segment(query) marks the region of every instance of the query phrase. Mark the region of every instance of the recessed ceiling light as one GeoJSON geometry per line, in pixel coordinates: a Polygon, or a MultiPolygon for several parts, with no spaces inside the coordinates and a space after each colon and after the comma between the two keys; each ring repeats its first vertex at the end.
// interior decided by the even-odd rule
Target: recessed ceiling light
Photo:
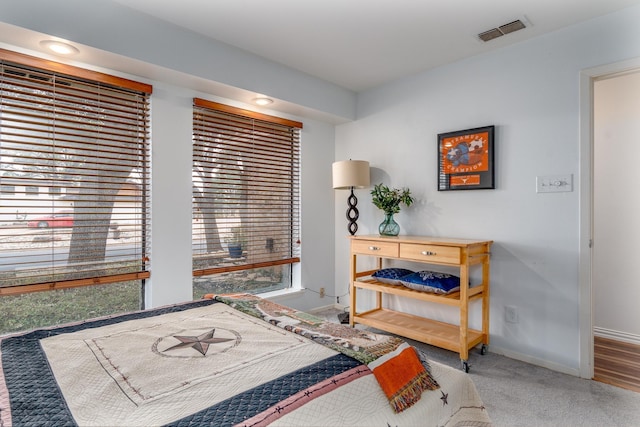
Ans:
{"type": "Polygon", "coordinates": [[[64,42],[53,40],[44,40],[40,42],[41,46],[57,54],[63,55],[67,55],[76,54],[80,51],[74,46],[70,44],[64,42]]]}
{"type": "Polygon", "coordinates": [[[264,106],[273,103],[273,100],[269,98],[263,97],[257,97],[259,98],[254,98],[253,101],[258,105],[264,106]]]}

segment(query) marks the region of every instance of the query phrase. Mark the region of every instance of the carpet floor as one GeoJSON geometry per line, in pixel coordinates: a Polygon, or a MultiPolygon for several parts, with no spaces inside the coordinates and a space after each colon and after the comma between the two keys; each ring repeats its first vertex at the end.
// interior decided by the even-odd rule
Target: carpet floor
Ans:
{"type": "MultiPolygon", "coordinates": [[[[469,357],[470,373],[492,421],[498,427],[536,426],[589,427],[640,427],[640,393],[598,382],[568,375],[492,353],[490,345],[487,355],[480,355],[479,350],[472,350],[469,357]]],[[[459,354],[408,339],[407,341],[425,353],[428,358],[460,370],[459,354]]],[[[338,323],[337,315],[342,311],[335,309],[314,312],[314,314],[338,323]]]]}

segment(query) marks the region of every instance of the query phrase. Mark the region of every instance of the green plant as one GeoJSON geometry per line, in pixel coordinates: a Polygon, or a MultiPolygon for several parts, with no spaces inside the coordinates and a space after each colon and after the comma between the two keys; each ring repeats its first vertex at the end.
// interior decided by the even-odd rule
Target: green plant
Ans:
{"type": "Polygon", "coordinates": [[[400,212],[400,204],[402,203],[409,207],[414,201],[414,200],[409,189],[405,188],[397,189],[391,189],[381,183],[374,186],[374,188],[371,192],[373,205],[382,210],[387,214],[394,214],[400,212]]]}

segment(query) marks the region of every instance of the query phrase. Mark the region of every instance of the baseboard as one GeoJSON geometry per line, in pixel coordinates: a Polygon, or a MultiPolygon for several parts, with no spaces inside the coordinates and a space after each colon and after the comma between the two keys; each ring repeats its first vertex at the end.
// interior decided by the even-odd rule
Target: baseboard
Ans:
{"type": "Polygon", "coordinates": [[[640,336],[630,333],[603,328],[598,327],[594,327],[593,330],[594,336],[597,336],[601,338],[605,338],[620,341],[626,342],[631,344],[640,345],[640,336]]]}
{"type": "Polygon", "coordinates": [[[579,369],[570,367],[563,365],[554,363],[547,360],[541,359],[528,355],[497,347],[489,345],[489,351],[498,354],[517,360],[559,372],[577,377],[579,377],[579,369]]]}

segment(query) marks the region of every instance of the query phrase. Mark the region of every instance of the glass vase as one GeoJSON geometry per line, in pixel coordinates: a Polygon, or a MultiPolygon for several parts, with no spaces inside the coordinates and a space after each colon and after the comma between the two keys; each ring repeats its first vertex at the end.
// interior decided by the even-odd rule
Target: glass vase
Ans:
{"type": "Polygon", "coordinates": [[[380,235],[385,236],[397,236],[400,230],[400,226],[395,221],[392,213],[385,213],[385,217],[383,221],[379,226],[378,230],[380,235]]]}

